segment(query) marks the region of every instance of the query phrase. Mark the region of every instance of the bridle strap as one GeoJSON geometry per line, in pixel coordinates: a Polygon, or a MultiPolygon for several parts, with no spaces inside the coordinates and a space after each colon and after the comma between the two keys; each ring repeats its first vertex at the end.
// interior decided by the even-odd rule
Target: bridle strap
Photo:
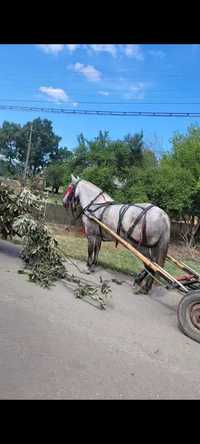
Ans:
{"type": "Polygon", "coordinates": [[[85,211],[89,209],[91,205],[95,202],[97,198],[101,196],[104,192],[102,190],[88,205],[84,207],[75,219],[76,221],[83,213],[84,215],[85,211]]]}

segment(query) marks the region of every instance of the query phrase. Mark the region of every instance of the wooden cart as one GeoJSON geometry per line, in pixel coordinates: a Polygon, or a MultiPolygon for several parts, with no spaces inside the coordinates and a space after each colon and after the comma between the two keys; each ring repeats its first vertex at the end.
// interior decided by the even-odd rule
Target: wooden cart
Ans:
{"type": "Polygon", "coordinates": [[[163,285],[169,290],[171,289],[175,289],[185,295],[178,304],[177,311],[178,325],[181,331],[192,339],[200,343],[200,274],[199,274],[191,268],[182,262],[177,260],[168,254],[167,260],[177,265],[175,266],[188,274],[177,279],[174,277],[163,268],[156,263],[147,258],[128,242],[117,234],[106,225],[94,216],[90,215],[89,218],[95,222],[132,253],[140,260],[142,261],[145,266],[153,272],[152,277],[158,282],[163,285]]]}

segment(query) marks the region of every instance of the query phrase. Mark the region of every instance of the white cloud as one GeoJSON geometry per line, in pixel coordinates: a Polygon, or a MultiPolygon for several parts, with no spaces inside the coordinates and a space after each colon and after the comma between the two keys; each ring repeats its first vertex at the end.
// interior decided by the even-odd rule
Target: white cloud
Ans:
{"type": "Polygon", "coordinates": [[[50,87],[43,86],[39,88],[39,91],[45,94],[50,98],[58,102],[65,102],[69,101],[69,97],[68,96],[63,89],[50,87]]]}
{"type": "Polygon", "coordinates": [[[100,80],[101,78],[101,72],[97,70],[94,66],[90,65],[85,65],[78,62],[73,65],[73,70],[74,68],[75,72],[78,72],[84,75],[87,80],[95,82],[100,80]]]}
{"type": "Polygon", "coordinates": [[[72,104],[74,107],[78,107],[79,105],[79,103],[78,102],[73,102],[72,104]]]}
{"type": "Polygon", "coordinates": [[[71,53],[75,51],[79,46],[78,44],[67,44],[66,46],[67,48],[71,53]]]}
{"type": "Polygon", "coordinates": [[[40,45],[36,45],[40,48],[46,53],[49,54],[57,54],[63,50],[64,48],[64,44],[38,44],[40,45]]]}
{"type": "Polygon", "coordinates": [[[94,51],[97,52],[106,52],[110,53],[113,57],[115,57],[117,53],[116,45],[112,44],[92,44],[88,46],[94,51]]]}
{"type": "Polygon", "coordinates": [[[109,96],[111,94],[109,92],[105,91],[98,91],[98,94],[105,96],[109,96]]]}
{"type": "Polygon", "coordinates": [[[149,50],[149,54],[153,56],[153,57],[157,57],[161,59],[162,59],[166,56],[165,55],[164,51],[160,50],[149,50]]]}
{"type": "Polygon", "coordinates": [[[129,91],[126,93],[125,94],[125,98],[130,99],[136,99],[140,100],[144,99],[144,94],[146,86],[143,82],[136,82],[129,87],[129,91]]]}
{"type": "Polygon", "coordinates": [[[131,57],[141,61],[144,60],[144,55],[143,57],[142,51],[140,45],[136,44],[128,44],[124,45],[124,52],[127,57],[131,57]]]}

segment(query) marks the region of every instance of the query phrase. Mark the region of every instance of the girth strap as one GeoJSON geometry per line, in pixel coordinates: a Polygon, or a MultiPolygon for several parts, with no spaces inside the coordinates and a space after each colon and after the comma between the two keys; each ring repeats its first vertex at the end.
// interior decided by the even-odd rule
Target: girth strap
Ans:
{"type": "MultiPolygon", "coordinates": [[[[122,205],[121,209],[120,207],[119,216],[117,230],[117,234],[120,235],[120,232],[123,218],[125,214],[129,207],[130,208],[134,204],[124,204],[126,205],[122,205]]],[[[116,240],[115,246],[117,247],[118,245],[118,241],[116,240]]]]}
{"type": "MultiPolygon", "coordinates": [[[[145,245],[147,244],[146,233],[146,215],[149,210],[155,205],[151,204],[149,206],[145,208],[140,207],[138,208],[142,208],[142,212],[137,216],[134,222],[129,229],[127,233],[127,237],[130,238],[132,235],[134,229],[141,219],[143,218],[143,221],[142,230],[140,244],[143,243],[143,245],[145,245]]],[[[135,206],[137,206],[136,204],[135,206]]]]}

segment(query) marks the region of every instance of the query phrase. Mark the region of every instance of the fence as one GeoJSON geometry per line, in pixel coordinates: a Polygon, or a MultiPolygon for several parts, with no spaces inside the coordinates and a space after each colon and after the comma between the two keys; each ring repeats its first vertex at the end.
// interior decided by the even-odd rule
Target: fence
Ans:
{"type": "MultiPolygon", "coordinates": [[[[74,220],[70,210],[66,210],[64,207],[52,204],[47,204],[46,215],[46,220],[51,223],[67,225],[72,226],[81,227],[81,217],[79,220],[75,221],[74,220]]],[[[171,240],[173,241],[182,240],[182,236],[188,229],[188,225],[184,222],[180,222],[171,220],[171,240]]]]}
{"type": "Polygon", "coordinates": [[[76,221],[74,221],[74,219],[72,215],[70,210],[67,210],[63,207],[59,205],[56,205],[48,203],[46,209],[46,220],[50,223],[67,225],[72,226],[77,226],[77,227],[81,226],[81,218],[76,221]]]}
{"type": "MultiPolygon", "coordinates": [[[[193,225],[189,224],[184,223],[186,222],[180,221],[173,221],[172,219],[171,224],[171,240],[174,241],[183,240],[183,238],[184,234],[193,232],[192,231],[193,225]]],[[[199,242],[199,235],[198,235],[196,240],[199,242]]]]}

